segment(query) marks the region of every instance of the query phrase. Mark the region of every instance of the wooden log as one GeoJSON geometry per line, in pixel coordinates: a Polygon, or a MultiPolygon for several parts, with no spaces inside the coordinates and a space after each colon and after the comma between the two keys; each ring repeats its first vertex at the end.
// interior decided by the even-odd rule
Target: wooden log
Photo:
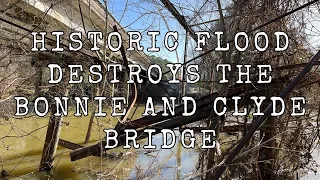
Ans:
{"type": "Polygon", "coordinates": [[[47,171],[52,170],[53,167],[54,157],[58,143],[60,132],[62,117],[58,117],[54,116],[54,111],[53,109],[51,110],[52,114],[49,121],[45,142],[39,168],[40,171],[47,171]]]}
{"type": "Polygon", "coordinates": [[[87,144],[89,142],[91,135],[92,127],[94,119],[95,116],[94,116],[96,109],[96,107],[94,107],[91,115],[90,118],[88,126],[87,132],[84,143],[87,144]]]}
{"type": "MultiPolygon", "coordinates": [[[[88,126],[87,132],[84,143],[85,143],[85,144],[89,142],[91,135],[92,127],[95,116],[93,115],[97,112],[96,111],[98,105],[94,103],[93,106],[92,114],[91,115],[88,126]]],[[[99,85],[97,85],[95,90],[93,87],[92,92],[92,94],[96,94],[96,96],[99,96],[99,85]]],[[[94,76],[94,80],[97,80],[97,76],[94,76]]]]}
{"type": "Polygon", "coordinates": [[[67,96],[69,92],[67,86],[67,81],[65,78],[62,83],[61,86],[53,86],[49,91],[49,104],[51,104],[50,109],[50,113],[51,113],[48,125],[47,132],[44,145],[42,156],[39,167],[40,172],[41,171],[47,171],[52,170],[54,161],[54,158],[58,144],[60,133],[62,118],[63,120],[62,116],[57,116],[53,115],[57,112],[56,105],[51,97],[53,97],[57,95],[63,96],[67,96]]]}
{"type": "MultiPolygon", "coordinates": [[[[84,146],[77,144],[71,142],[66,140],[60,139],[59,140],[58,145],[62,147],[64,147],[68,149],[75,150],[81,148],[85,147],[84,146]]],[[[122,154],[116,155],[118,154],[112,154],[114,153],[110,154],[104,153],[102,155],[103,158],[116,159],[122,156],[120,155],[122,154]]],[[[101,154],[99,153],[95,154],[93,154],[93,156],[100,157],[101,157],[101,154]]]]}
{"type": "Polygon", "coordinates": [[[58,145],[66,148],[69,149],[73,150],[78,149],[84,147],[78,144],[73,143],[62,139],[59,139],[58,144],[58,145]]]}

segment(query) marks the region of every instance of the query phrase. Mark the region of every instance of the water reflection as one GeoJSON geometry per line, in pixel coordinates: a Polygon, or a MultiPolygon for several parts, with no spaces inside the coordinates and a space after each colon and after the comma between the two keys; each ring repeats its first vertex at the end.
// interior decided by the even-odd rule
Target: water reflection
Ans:
{"type": "MultiPolygon", "coordinates": [[[[182,147],[180,139],[179,140],[180,136],[178,137],[174,148],[170,149],[161,149],[162,141],[162,135],[159,134],[154,136],[152,142],[157,146],[156,151],[149,153],[141,153],[137,159],[136,163],[137,167],[131,171],[129,178],[132,179],[148,178],[157,179],[181,179],[185,177],[188,173],[195,170],[198,159],[198,154],[197,150],[193,149],[186,149],[182,147]]],[[[174,133],[179,134],[179,130],[174,133]]]]}

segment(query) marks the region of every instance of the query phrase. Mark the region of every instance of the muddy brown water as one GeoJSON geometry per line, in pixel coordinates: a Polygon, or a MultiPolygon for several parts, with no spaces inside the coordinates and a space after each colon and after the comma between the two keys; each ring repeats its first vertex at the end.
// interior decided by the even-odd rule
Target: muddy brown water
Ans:
{"type": "MultiPolygon", "coordinates": [[[[159,149],[162,143],[162,135],[157,135],[153,137],[153,143],[157,146],[157,150],[152,152],[147,153],[142,149],[135,149],[125,150],[121,147],[109,152],[118,155],[121,151],[124,155],[119,159],[92,157],[85,158],[71,163],[69,155],[70,150],[62,147],[58,147],[55,158],[53,173],[45,172],[39,172],[37,171],[42,153],[43,146],[47,128],[48,118],[28,117],[30,118],[18,119],[0,120],[0,167],[3,174],[7,174],[6,179],[95,179],[99,178],[106,179],[135,179],[140,178],[165,179],[181,179],[196,168],[198,158],[198,154],[197,150],[190,149],[190,150],[181,147],[181,143],[177,141],[175,147],[171,149],[159,149]]],[[[61,138],[81,145],[88,146],[83,144],[88,126],[89,116],[79,118],[71,116],[66,116],[61,131],[61,138]]],[[[114,121],[106,118],[99,121],[99,127],[96,122],[93,126],[92,138],[89,144],[95,143],[104,137],[103,128],[110,128],[114,127],[114,121]]],[[[138,141],[142,146],[147,140],[138,141]]]]}

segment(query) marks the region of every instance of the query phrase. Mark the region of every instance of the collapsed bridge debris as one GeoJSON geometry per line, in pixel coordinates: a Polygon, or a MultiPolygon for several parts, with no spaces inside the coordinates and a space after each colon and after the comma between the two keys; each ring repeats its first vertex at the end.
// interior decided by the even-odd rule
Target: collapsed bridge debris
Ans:
{"type": "MultiPolygon", "coordinates": [[[[176,106],[176,114],[173,116],[162,116],[160,111],[157,116],[147,116],[128,123],[123,125],[119,131],[118,142],[118,146],[124,145],[126,136],[123,130],[126,129],[133,129],[137,130],[137,140],[145,138],[149,135],[143,132],[146,128],[156,129],[155,135],[161,132],[161,129],[172,129],[195,122],[199,121],[210,116],[213,112],[212,106],[215,99],[219,97],[219,93],[214,93],[196,100],[197,110],[195,114],[191,116],[187,117],[182,117],[183,109],[184,105],[176,106]]],[[[231,99],[232,96],[239,96],[244,100],[240,102],[239,107],[243,107],[244,105],[248,105],[250,97],[253,96],[263,95],[267,87],[261,87],[259,90],[258,86],[251,84],[244,84],[242,85],[237,85],[230,87],[228,92],[226,93],[227,101],[227,107],[228,111],[232,111],[235,107],[233,102],[231,99]]],[[[71,161],[75,161],[92,155],[98,154],[107,150],[103,147],[106,145],[106,141],[103,141],[91,146],[79,148],[74,150],[70,153],[71,161]]],[[[278,78],[269,84],[268,88],[273,88],[280,92],[283,88],[275,88],[288,83],[289,79],[288,77],[282,77],[278,78]]],[[[226,129],[229,129],[235,130],[230,127],[226,129]]]]}

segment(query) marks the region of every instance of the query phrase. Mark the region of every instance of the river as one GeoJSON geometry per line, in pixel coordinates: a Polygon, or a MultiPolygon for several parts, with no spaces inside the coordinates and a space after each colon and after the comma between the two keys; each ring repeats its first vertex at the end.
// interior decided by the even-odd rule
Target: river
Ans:
{"type": "MultiPolygon", "coordinates": [[[[114,179],[134,179],[156,177],[159,179],[166,179],[170,178],[181,179],[189,172],[195,170],[198,159],[198,154],[197,150],[188,150],[181,147],[181,143],[177,142],[174,148],[170,149],[158,149],[162,143],[162,135],[154,135],[153,142],[157,147],[156,151],[148,152],[142,149],[134,150],[136,149],[125,150],[121,147],[107,153],[118,156],[120,158],[110,158],[88,157],[71,163],[69,155],[70,150],[62,147],[58,147],[55,158],[53,173],[37,171],[41,157],[48,122],[48,118],[30,117],[22,119],[0,119],[0,165],[2,174],[7,174],[6,179],[14,179],[18,178],[29,179],[95,179],[99,178],[114,179]],[[120,153],[124,155],[119,156],[120,153]]],[[[89,116],[78,118],[71,115],[64,118],[62,125],[61,134],[60,138],[79,144],[86,146],[95,143],[104,136],[102,132],[103,128],[113,128],[116,122],[108,117],[99,120],[99,127],[97,122],[93,126],[93,131],[90,144],[83,144],[88,126],[89,116]]],[[[142,140],[138,142],[142,145],[147,141],[142,140]]]]}

